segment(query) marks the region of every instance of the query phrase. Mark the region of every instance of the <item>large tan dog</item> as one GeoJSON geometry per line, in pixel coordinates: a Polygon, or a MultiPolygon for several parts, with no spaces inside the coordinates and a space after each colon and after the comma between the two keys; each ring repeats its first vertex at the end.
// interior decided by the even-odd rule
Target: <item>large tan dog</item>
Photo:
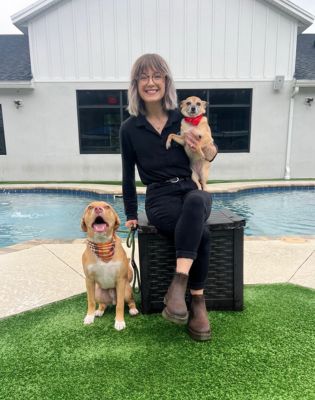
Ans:
{"type": "Polygon", "coordinates": [[[81,223],[81,227],[83,231],[87,232],[87,247],[82,256],[82,260],[86,281],[88,307],[87,314],[84,319],[84,324],[92,324],[95,318],[103,315],[107,305],[112,304],[116,304],[115,330],[121,330],[126,327],[124,319],[124,302],[128,303],[130,316],[139,314],[133,298],[131,284],[133,272],[125,251],[122,246],[120,238],[115,234],[120,224],[119,218],[112,206],[105,202],[97,201],[89,204],[86,208],[83,215],[81,223]],[[96,310],[96,302],[100,304],[96,310]]]}
{"type": "Polygon", "coordinates": [[[166,148],[169,149],[173,140],[185,147],[184,148],[189,158],[192,171],[192,180],[197,184],[198,188],[205,190],[210,168],[210,162],[214,158],[216,151],[207,118],[202,115],[206,113],[206,102],[195,96],[191,96],[181,102],[180,105],[181,112],[184,116],[181,122],[181,131],[180,135],[174,134],[169,134],[166,144],[166,148]],[[196,128],[200,140],[199,141],[195,151],[190,148],[186,142],[186,132],[192,128],[196,128]]]}

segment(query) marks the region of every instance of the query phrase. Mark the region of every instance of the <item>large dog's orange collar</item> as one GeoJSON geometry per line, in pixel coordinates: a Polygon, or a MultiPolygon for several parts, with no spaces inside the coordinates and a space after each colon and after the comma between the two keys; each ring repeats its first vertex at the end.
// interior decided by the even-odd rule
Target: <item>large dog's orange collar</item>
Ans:
{"type": "Polygon", "coordinates": [[[115,238],[113,238],[111,242],[101,243],[96,243],[92,242],[89,240],[87,240],[87,243],[92,252],[94,252],[96,256],[106,263],[108,262],[112,259],[115,252],[115,238]]]}
{"type": "Polygon", "coordinates": [[[197,126],[200,122],[203,116],[202,113],[201,115],[194,117],[184,117],[184,120],[188,123],[193,124],[191,125],[197,126]]]}

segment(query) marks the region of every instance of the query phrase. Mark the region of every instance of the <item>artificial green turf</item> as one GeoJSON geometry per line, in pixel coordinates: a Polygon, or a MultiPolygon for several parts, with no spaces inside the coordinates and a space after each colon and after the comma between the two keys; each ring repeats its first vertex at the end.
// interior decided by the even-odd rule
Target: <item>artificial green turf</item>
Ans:
{"type": "Polygon", "coordinates": [[[315,398],[314,333],[315,322],[314,291],[291,285],[263,285],[245,287],[245,308],[243,312],[209,312],[213,328],[213,339],[209,342],[199,343],[191,340],[183,326],[176,326],[162,319],[160,315],[142,315],[133,318],[126,315],[127,330],[118,332],[113,329],[114,311],[109,310],[91,326],[84,326],[82,322],[86,307],[85,295],[80,296],[0,321],[0,399],[22,399],[72,399],[151,399],[209,399],[228,400],[263,399],[306,400],[315,398]]]}

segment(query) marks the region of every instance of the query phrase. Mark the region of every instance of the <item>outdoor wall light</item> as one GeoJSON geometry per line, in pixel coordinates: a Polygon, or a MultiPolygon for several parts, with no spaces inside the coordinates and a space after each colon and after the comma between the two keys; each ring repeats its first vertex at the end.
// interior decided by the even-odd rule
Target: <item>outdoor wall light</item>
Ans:
{"type": "Polygon", "coordinates": [[[18,109],[23,106],[23,101],[21,100],[17,100],[19,99],[13,101],[15,105],[16,108],[18,109]]]}
{"type": "Polygon", "coordinates": [[[314,100],[314,98],[312,97],[306,97],[305,100],[305,104],[309,106],[311,106],[314,100]]]}

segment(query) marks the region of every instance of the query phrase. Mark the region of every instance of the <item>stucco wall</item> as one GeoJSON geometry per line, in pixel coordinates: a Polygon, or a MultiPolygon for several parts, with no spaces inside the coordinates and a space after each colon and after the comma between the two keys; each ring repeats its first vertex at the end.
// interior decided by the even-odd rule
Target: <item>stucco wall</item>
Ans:
{"type": "Polygon", "coordinates": [[[302,88],[301,86],[299,93],[295,97],[292,141],[291,148],[291,175],[295,178],[307,177],[314,178],[315,176],[315,88],[302,88]],[[306,97],[310,97],[314,99],[310,106],[305,103],[306,97]]]}
{"type": "MultiPolygon", "coordinates": [[[[12,90],[1,90],[0,99],[2,106],[7,154],[0,157],[0,180],[121,180],[120,155],[81,155],[79,149],[76,97],[76,89],[126,89],[128,84],[126,82],[119,85],[90,83],[81,84],[69,83],[35,83],[34,90],[22,90],[18,93],[12,90]],[[23,107],[16,110],[13,101],[16,97],[23,100],[23,107]]],[[[253,88],[250,153],[220,153],[211,167],[210,179],[246,179],[283,178],[285,169],[289,104],[291,85],[287,83],[281,91],[272,90],[272,82],[250,82],[229,84],[216,82],[210,85],[199,83],[200,87],[223,88],[249,87],[253,88]]],[[[291,159],[291,178],[314,176],[315,166],[313,134],[315,125],[314,106],[310,107],[304,105],[304,95],[299,95],[296,101],[296,110],[301,116],[293,121],[293,149],[291,159]]],[[[177,82],[177,88],[193,87],[192,83],[177,82]]]]}

